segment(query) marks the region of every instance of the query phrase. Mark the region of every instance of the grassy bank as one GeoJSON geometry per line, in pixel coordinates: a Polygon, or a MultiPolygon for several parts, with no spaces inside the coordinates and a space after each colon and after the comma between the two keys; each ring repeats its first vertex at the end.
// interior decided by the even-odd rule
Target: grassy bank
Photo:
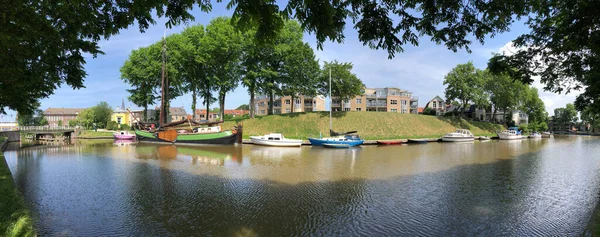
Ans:
{"type": "MultiPolygon", "coordinates": [[[[482,122],[476,122],[453,118],[449,118],[421,115],[378,112],[335,112],[333,116],[333,130],[338,131],[346,131],[357,130],[362,137],[367,140],[413,138],[431,138],[440,137],[459,128],[468,129],[477,136],[488,135],[495,135],[495,131],[503,129],[501,125],[482,122]]],[[[263,116],[252,119],[243,120],[245,138],[254,135],[260,135],[272,132],[279,132],[290,138],[306,139],[320,134],[327,137],[329,128],[329,112],[313,112],[311,113],[298,113],[277,115],[263,116]]],[[[234,121],[224,123],[223,128],[229,128],[235,126],[234,121]]]]}
{"type": "MultiPolygon", "coordinates": [[[[0,152],[0,236],[35,236],[31,218],[28,210],[21,195],[15,186],[12,176],[5,159],[3,153],[0,152]]],[[[0,137],[0,144],[5,138],[0,137]]]]}
{"type": "Polygon", "coordinates": [[[112,139],[113,133],[114,132],[104,131],[99,131],[87,130],[83,130],[85,131],[81,131],[81,133],[76,137],[83,138],[87,138],[104,137],[111,137],[112,139]]]}

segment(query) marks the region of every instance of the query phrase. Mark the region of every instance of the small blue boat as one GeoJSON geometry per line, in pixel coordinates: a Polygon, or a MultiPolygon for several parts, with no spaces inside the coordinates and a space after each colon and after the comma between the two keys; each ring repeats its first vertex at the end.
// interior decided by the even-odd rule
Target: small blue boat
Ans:
{"type": "Polygon", "coordinates": [[[355,133],[355,131],[349,132],[344,135],[337,135],[341,133],[335,133],[337,132],[330,131],[331,137],[323,138],[309,138],[311,145],[316,146],[321,146],[325,144],[344,144],[349,146],[347,147],[351,147],[360,145],[364,143],[364,140],[362,139],[357,135],[350,135],[350,133],[355,133]]]}

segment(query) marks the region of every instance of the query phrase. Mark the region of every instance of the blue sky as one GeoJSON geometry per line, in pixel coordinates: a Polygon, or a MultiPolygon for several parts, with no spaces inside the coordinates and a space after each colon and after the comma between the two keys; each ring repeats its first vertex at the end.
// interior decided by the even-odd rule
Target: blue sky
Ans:
{"type": "MultiPolygon", "coordinates": [[[[353,72],[369,87],[397,87],[410,91],[419,98],[419,105],[423,106],[431,99],[437,95],[444,98],[444,76],[457,64],[472,61],[478,68],[485,68],[491,54],[507,48],[507,44],[519,35],[529,30],[521,22],[515,23],[510,31],[486,40],[484,46],[475,41],[471,46],[472,54],[467,53],[464,49],[454,52],[441,45],[437,45],[426,37],[420,37],[419,46],[404,46],[405,51],[390,60],[386,51],[380,50],[372,50],[358,41],[357,33],[353,28],[352,22],[348,22],[345,32],[345,42],[341,44],[330,42],[324,43],[324,50],[317,50],[315,37],[306,33],[304,38],[313,48],[318,59],[325,61],[337,60],[343,62],[351,62],[355,65],[353,72]]],[[[120,69],[132,50],[149,45],[161,39],[165,30],[170,34],[181,32],[187,25],[181,25],[167,30],[164,25],[165,19],[158,19],[157,23],[141,34],[136,24],[109,39],[100,42],[100,48],[106,53],[95,58],[87,57],[85,67],[88,74],[84,84],[86,88],[74,90],[67,86],[57,89],[54,95],[42,100],[42,109],[53,107],[89,107],[106,100],[112,107],[119,106],[123,98],[127,107],[137,107],[126,100],[130,86],[120,79],[120,69]]],[[[538,82],[533,84],[539,88],[548,111],[552,116],[554,108],[564,107],[566,103],[573,103],[576,93],[560,95],[542,91],[538,82]]],[[[192,11],[196,20],[189,25],[206,24],[213,18],[219,16],[231,16],[231,11],[227,11],[223,3],[214,3],[212,12],[207,14],[196,10],[192,11]]],[[[245,87],[240,87],[227,95],[226,108],[231,109],[250,101],[245,87]]],[[[191,113],[191,96],[188,95],[172,100],[172,106],[185,106],[187,112],[191,113]]],[[[14,120],[14,111],[0,117],[2,121],[14,120]]],[[[216,103],[210,107],[217,107],[216,103]]]]}

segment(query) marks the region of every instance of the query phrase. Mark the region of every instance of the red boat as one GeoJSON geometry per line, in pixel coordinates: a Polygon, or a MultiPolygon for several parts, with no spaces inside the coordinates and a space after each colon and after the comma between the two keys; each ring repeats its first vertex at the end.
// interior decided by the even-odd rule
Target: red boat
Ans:
{"type": "Polygon", "coordinates": [[[381,141],[377,141],[377,144],[382,145],[395,145],[402,144],[402,140],[383,140],[381,141]]]}

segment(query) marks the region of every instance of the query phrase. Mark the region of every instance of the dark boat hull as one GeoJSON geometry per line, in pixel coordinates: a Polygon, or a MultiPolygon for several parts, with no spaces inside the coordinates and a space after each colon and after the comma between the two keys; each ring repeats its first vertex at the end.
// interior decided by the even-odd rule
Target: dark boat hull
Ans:
{"type": "Polygon", "coordinates": [[[195,140],[178,140],[177,139],[176,144],[186,144],[207,145],[231,145],[236,143],[238,134],[231,134],[231,135],[223,137],[211,139],[195,140]]]}

